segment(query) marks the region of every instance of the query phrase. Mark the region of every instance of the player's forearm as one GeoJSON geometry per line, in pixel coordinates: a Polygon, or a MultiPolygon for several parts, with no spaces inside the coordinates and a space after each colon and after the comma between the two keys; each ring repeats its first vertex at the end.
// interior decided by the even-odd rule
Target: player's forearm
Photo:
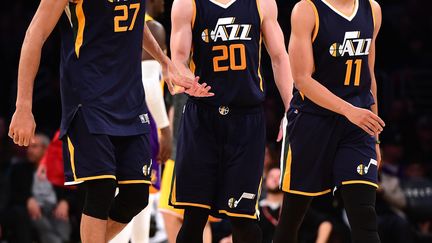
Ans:
{"type": "Polygon", "coordinates": [[[285,51],[285,53],[279,55],[275,57],[272,57],[272,65],[275,81],[279,91],[285,107],[285,111],[287,111],[289,107],[292,98],[293,82],[290,64],[288,55],[285,51]]]}
{"type": "Polygon", "coordinates": [[[320,106],[337,113],[345,116],[352,106],[352,105],[335,95],[331,92],[325,87],[321,84],[309,76],[302,77],[294,76],[296,88],[300,91],[309,99],[320,106]]]}
{"type": "Polygon", "coordinates": [[[37,35],[39,33],[34,33],[29,29],[25,38],[22,48],[19,65],[18,78],[17,98],[16,103],[16,108],[19,109],[32,111],[32,104],[34,81],[40,64],[41,52],[44,41],[42,37],[37,35]]]}
{"type": "Polygon", "coordinates": [[[154,37],[151,33],[147,25],[145,25],[144,32],[143,48],[156,60],[163,65],[165,65],[169,62],[169,58],[166,56],[164,52],[160,47],[158,43],[154,37]]]}

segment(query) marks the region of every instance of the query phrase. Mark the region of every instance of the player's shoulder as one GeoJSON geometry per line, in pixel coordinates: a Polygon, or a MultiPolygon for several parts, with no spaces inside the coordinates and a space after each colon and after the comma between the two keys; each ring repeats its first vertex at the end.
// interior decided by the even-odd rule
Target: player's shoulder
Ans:
{"type": "Polygon", "coordinates": [[[381,13],[381,7],[379,3],[377,1],[373,0],[369,0],[371,6],[374,13],[374,14],[378,14],[381,13]]]}
{"type": "Polygon", "coordinates": [[[315,5],[312,0],[302,0],[298,2],[297,2],[294,7],[292,11],[292,22],[299,22],[299,24],[304,25],[315,25],[316,20],[318,17],[318,13],[315,5]]]}
{"type": "Polygon", "coordinates": [[[156,20],[153,19],[146,22],[146,23],[150,29],[159,30],[165,30],[164,26],[159,22],[156,20]]]}

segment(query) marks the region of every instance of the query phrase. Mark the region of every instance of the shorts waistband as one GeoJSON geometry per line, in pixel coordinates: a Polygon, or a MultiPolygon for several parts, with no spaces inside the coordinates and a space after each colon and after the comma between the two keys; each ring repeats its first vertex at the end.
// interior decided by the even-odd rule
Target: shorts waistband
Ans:
{"type": "Polygon", "coordinates": [[[253,114],[262,113],[264,110],[262,105],[258,105],[254,106],[244,107],[225,105],[221,105],[219,106],[207,104],[191,99],[187,99],[187,103],[193,104],[202,109],[204,109],[210,112],[213,112],[217,114],[222,116],[235,115],[240,115],[253,114]]]}

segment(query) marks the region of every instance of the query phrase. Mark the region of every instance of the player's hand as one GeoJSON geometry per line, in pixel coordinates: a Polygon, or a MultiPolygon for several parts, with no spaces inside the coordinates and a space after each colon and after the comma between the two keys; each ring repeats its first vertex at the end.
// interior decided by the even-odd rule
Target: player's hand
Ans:
{"type": "Polygon", "coordinates": [[[60,220],[67,221],[68,221],[69,217],[69,205],[67,201],[65,200],[61,200],[58,204],[53,213],[56,218],[60,220]]]}
{"type": "Polygon", "coordinates": [[[169,126],[165,128],[162,128],[161,131],[159,141],[160,146],[159,153],[157,157],[157,161],[160,163],[165,163],[167,160],[171,158],[172,150],[172,139],[171,130],[169,126]]]}
{"type": "Polygon", "coordinates": [[[42,216],[41,209],[37,201],[32,197],[27,201],[27,209],[29,214],[31,218],[31,219],[36,220],[40,219],[42,216]]]}
{"type": "Polygon", "coordinates": [[[14,143],[20,146],[28,146],[32,142],[33,142],[36,125],[32,112],[28,110],[17,108],[13,116],[9,129],[9,134],[8,132],[9,137],[13,139],[14,143]]]}
{"type": "Polygon", "coordinates": [[[47,169],[46,164],[42,163],[40,163],[37,169],[36,174],[38,178],[42,180],[46,179],[46,171],[47,169]]]}
{"type": "Polygon", "coordinates": [[[359,108],[354,106],[350,106],[352,107],[347,111],[345,115],[349,121],[356,125],[372,136],[376,136],[374,135],[379,134],[382,132],[385,125],[384,121],[375,114],[369,110],[367,109],[359,108]]]}
{"type": "Polygon", "coordinates": [[[214,96],[214,93],[210,92],[211,87],[209,86],[205,83],[201,84],[198,83],[199,79],[199,77],[195,77],[196,82],[194,86],[189,89],[187,89],[186,88],[185,93],[191,96],[198,97],[209,97],[214,96]]]}
{"type": "Polygon", "coordinates": [[[285,114],[280,123],[279,130],[276,142],[281,142],[283,138],[284,132],[285,127],[286,127],[288,122],[287,119],[286,115],[285,114]]]}

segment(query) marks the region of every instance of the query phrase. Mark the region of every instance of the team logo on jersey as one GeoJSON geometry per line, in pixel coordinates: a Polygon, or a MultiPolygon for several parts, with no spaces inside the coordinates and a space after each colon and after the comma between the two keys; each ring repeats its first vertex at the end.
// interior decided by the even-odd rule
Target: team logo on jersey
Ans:
{"type": "Polygon", "coordinates": [[[251,200],[255,199],[255,194],[249,193],[244,192],[241,197],[237,200],[235,198],[231,198],[228,200],[228,204],[229,208],[237,208],[238,205],[242,199],[247,199],[251,200]]]}
{"type": "Polygon", "coordinates": [[[360,31],[349,31],[351,32],[346,32],[345,35],[344,40],[342,44],[338,43],[334,43],[330,46],[329,51],[331,56],[336,57],[343,57],[347,55],[351,57],[354,56],[361,56],[368,55],[369,53],[371,42],[371,38],[363,39],[359,38],[360,36],[360,31]]]}
{"type": "Polygon", "coordinates": [[[142,170],[144,175],[145,176],[149,176],[151,174],[152,160],[150,160],[150,164],[148,165],[144,165],[142,170]]]}
{"type": "Polygon", "coordinates": [[[139,115],[139,118],[142,124],[150,124],[150,121],[149,116],[146,112],[146,114],[143,114],[139,115]]]}
{"type": "Polygon", "coordinates": [[[372,158],[367,166],[366,166],[363,164],[358,165],[357,168],[357,173],[361,175],[366,175],[369,171],[370,166],[373,165],[377,167],[377,161],[373,159],[372,158]]]}
{"type": "Polygon", "coordinates": [[[215,42],[219,40],[223,41],[244,40],[251,40],[251,37],[249,37],[250,29],[251,31],[252,25],[250,24],[235,24],[235,17],[227,17],[223,18],[219,18],[215,27],[214,30],[205,29],[202,33],[202,40],[207,43],[211,42],[215,42]]]}

